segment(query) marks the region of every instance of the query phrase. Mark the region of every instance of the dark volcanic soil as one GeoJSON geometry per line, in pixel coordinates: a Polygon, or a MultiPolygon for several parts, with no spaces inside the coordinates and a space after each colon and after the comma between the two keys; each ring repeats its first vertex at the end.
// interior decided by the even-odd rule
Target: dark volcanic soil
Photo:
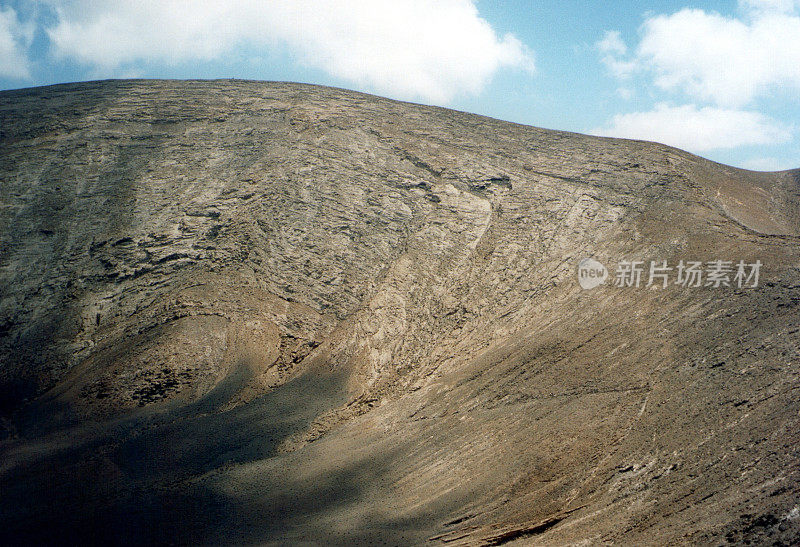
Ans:
{"type": "Polygon", "coordinates": [[[107,81],[0,92],[0,543],[350,544],[355,543],[481,545],[485,544],[800,544],[800,171],[758,174],[723,166],[662,145],[550,131],[335,89],[295,84],[230,81],[107,81]],[[580,288],[575,269],[584,257],[594,257],[612,270],[619,261],[762,261],[761,279],[755,288],[666,286],[580,288]]]}

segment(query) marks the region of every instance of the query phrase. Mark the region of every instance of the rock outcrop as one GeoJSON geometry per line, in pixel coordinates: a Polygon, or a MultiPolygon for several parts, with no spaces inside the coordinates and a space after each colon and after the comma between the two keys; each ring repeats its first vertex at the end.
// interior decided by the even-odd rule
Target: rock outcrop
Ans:
{"type": "Polygon", "coordinates": [[[800,542],[800,345],[800,171],[755,173],[724,166],[660,144],[593,137],[523,126],[445,109],[408,104],[343,90],[296,84],[231,81],[105,81],[0,92],[0,536],[16,542],[74,540],[177,543],[354,542],[488,544],[783,542],[800,542]],[[650,261],[675,266],[681,261],[734,261],[729,286],[646,285],[650,261]],[[612,270],[606,285],[582,291],[575,270],[584,257],[593,257],[612,270]],[[613,285],[614,266],[624,260],[645,263],[641,287],[613,285]],[[762,263],[758,285],[740,287],[733,278],[737,262],[762,263]]]}

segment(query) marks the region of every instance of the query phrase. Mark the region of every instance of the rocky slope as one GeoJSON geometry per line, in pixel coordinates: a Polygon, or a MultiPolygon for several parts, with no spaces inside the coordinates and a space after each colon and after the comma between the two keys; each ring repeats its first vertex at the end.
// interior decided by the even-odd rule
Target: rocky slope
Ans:
{"type": "Polygon", "coordinates": [[[538,129],[444,109],[413,105],[342,90],[295,84],[230,81],[107,81],[0,92],[0,537],[16,542],[44,541],[252,543],[527,544],[800,542],[800,346],[800,172],[754,173],[719,165],[666,146],[538,129]],[[719,259],[763,263],[758,287],[666,286],[616,287],[613,267],[622,260],[710,262],[719,259]],[[610,267],[612,278],[602,287],[582,291],[575,274],[579,260],[591,256],[610,267]]]}

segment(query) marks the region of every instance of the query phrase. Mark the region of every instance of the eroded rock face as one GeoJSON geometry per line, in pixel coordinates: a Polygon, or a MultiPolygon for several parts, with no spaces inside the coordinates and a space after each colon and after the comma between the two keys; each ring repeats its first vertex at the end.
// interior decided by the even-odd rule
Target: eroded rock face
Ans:
{"type": "Polygon", "coordinates": [[[83,539],[233,543],[284,541],[498,544],[518,540],[547,544],[587,541],[641,543],[798,540],[800,264],[800,172],[753,173],[722,166],[662,145],[550,131],[340,90],[286,83],[113,81],[0,92],[0,375],[3,421],[0,511],[5,537],[30,540],[83,539]],[[620,260],[763,262],[759,287],[614,287],[580,288],[575,267],[588,256],[612,269],[620,260]]]}

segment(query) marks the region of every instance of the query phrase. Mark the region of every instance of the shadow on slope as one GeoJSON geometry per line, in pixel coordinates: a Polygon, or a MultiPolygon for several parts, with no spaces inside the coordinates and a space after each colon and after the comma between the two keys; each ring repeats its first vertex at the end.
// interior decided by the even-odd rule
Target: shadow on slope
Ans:
{"type": "MultiPolygon", "coordinates": [[[[65,431],[1,443],[3,464],[0,468],[0,537],[5,544],[78,542],[107,543],[161,543],[166,538],[182,543],[202,541],[209,528],[220,528],[216,518],[237,518],[222,510],[227,501],[211,492],[185,494],[186,481],[217,469],[274,456],[281,440],[306,428],[317,415],[344,402],[343,377],[339,374],[306,374],[245,405],[223,412],[214,412],[231,398],[245,378],[240,370],[197,403],[159,413],[148,412],[102,424],[77,425],[65,431]]],[[[281,515],[297,515],[337,503],[357,492],[356,469],[326,478],[290,501],[280,501],[286,485],[273,486],[275,527],[280,529],[281,515]]],[[[29,420],[42,421],[44,410],[29,413],[29,420]]]]}

